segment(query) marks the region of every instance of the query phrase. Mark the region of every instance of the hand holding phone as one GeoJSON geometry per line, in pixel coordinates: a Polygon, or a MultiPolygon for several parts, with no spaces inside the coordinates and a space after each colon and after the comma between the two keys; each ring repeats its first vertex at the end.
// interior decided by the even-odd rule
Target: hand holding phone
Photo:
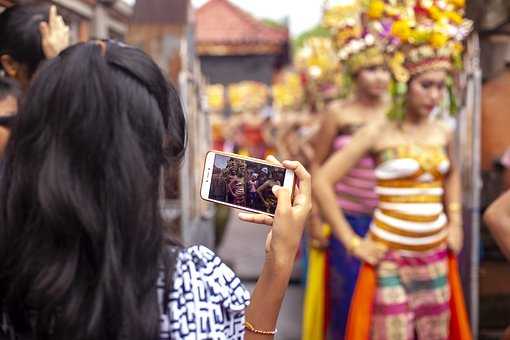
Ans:
{"type": "MultiPolygon", "coordinates": [[[[293,161],[284,161],[282,165],[288,169],[293,170],[299,182],[295,190],[294,202],[292,202],[290,191],[287,188],[275,187],[275,192],[278,202],[274,218],[261,214],[239,213],[240,219],[247,222],[272,226],[271,230],[266,241],[266,250],[270,259],[276,261],[279,266],[287,261],[294,261],[294,257],[297,251],[303,231],[305,223],[311,210],[312,203],[311,192],[311,176],[307,171],[299,162],[293,161]]],[[[270,156],[268,160],[276,164],[280,164],[274,157],[270,156]]]]}

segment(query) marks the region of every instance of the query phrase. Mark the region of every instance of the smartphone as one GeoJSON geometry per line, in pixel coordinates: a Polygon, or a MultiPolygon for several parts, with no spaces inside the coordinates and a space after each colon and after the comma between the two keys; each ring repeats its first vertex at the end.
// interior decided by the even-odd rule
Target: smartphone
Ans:
{"type": "Polygon", "coordinates": [[[242,210],[274,216],[277,204],[277,200],[271,189],[275,184],[286,188],[293,194],[296,173],[283,167],[274,165],[266,161],[234,154],[215,151],[209,151],[206,156],[201,187],[201,197],[205,200],[225,205],[242,210]]]}

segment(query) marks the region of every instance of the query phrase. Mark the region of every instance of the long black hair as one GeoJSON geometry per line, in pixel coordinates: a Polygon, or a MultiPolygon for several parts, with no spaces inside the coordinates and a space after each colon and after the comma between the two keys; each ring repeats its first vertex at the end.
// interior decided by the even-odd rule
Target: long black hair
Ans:
{"type": "Polygon", "coordinates": [[[42,48],[41,35],[39,30],[39,26],[42,21],[48,21],[48,15],[49,7],[46,5],[40,5],[30,4],[28,5],[15,5],[8,8],[0,14],[0,55],[9,54],[13,59],[27,67],[28,76],[32,77],[41,62],[46,59],[42,48]]]}
{"type": "Polygon", "coordinates": [[[0,296],[8,317],[17,333],[34,332],[38,339],[111,340],[126,338],[145,340],[158,338],[160,314],[155,289],[160,269],[164,235],[158,200],[161,168],[165,166],[175,166],[184,152],[185,134],[184,115],[175,89],[169,86],[157,65],[140,50],[113,42],[90,42],[76,45],[63,51],[61,55],[42,67],[32,83],[27,96],[28,100],[21,109],[7,149],[5,174],[0,186],[0,296]]]}
{"type": "Polygon", "coordinates": [[[0,76],[0,101],[2,101],[7,98],[7,97],[12,96],[17,100],[19,100],[21,96],[21,91],[18,85],[15,81],[11,79],[6,77],[0,76]]]}

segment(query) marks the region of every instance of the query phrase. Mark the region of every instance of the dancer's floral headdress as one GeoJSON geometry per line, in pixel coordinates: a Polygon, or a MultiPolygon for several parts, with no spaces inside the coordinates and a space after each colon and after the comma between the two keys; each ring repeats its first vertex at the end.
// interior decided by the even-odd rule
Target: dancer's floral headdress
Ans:
{"type": "Polygon", "coordinates": [[[353,75],[360,71],[361,69],[385,64],[385,55],[383,46],[379,42],[378,37],[368,30],[366,26],[366,7],[361,0],[326,0],[324,7],[324,13],[322,23],[331,33],[333,42],[340,60],[345,67],[344,69],[348,74],[353,75]]]}
{"type": "MultiPolygon", "coordinates": [[[[394,106],[390,114],[395,117],[402,117],[404,97],[407,90],[407,82],[414,76],[430,70],[443,70],[452,71],[456,68],[460,69],[462,65],[463,42],[472,30],[472,22],[464,18],[465,6],[465,0],[369,0],[366,4],[369,21],[368,26],[370,31],[382,38],[391,56],[388,64],[396,82],[393,88],[394,106]]],[[[452,81],[450,81],[450,93],[452,93],[452,81]]],[[[450,103],[455,103],[453,95],[450,103]]],[[[456,109],[452,104],[451,111],[456,109]]]]}
{"type": "Polygon", "coordinates": [[[301,75],[295,71],[289,70],[285,70],[280,75],[277,80],[272,86],[272,93],[275,106],[280,110],[297,110],[302,106],[304,99],[304,90],[301,75]]]}
{"type": "Polygon", "coordinates": [[[211,85],[208,85],[206,89],[207,107],[213,112],[223,112],[225,105],[225,89],[223,85],[219,84],[215,84],[211,85]]]}
{"type": "Polygon", "coordinates": [[[296,67],[302,75],[305,86],[308,96],[307,100],[313,104],[317,110],[321,110],[324,103],[327,99],[335,98],[339,96],[341,87],[340,64],[336,54],[336,51],[330,38],[326,37],[313,37],[306,40],[302,48],[297,51],[295,58],[296,67]]]}
{"type": "Polygon", "coordinates": [[[227,92],[230,106],[233,112],[252,111],[259,110],[267,104],[269,91],[267,86],[262,83],[254,81],[242,81],[242,82],[231,84],[228,87],[227,92]]]}

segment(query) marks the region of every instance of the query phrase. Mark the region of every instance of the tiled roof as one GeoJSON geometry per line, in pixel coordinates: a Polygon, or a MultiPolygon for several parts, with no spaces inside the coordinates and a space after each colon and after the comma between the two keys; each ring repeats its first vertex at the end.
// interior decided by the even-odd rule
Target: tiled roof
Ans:
{"type": "Polygon", "coordinates": [[[210,0],[197,10],[195,15],[197,28],[196,32],[198,44],[239,45],[248,45],[252,44],[261,45],[281,45],[287,42],[289,35],[287,28],[271,27],[256,19],[245,11],[234,5],[227,0],[210,0]]]}

